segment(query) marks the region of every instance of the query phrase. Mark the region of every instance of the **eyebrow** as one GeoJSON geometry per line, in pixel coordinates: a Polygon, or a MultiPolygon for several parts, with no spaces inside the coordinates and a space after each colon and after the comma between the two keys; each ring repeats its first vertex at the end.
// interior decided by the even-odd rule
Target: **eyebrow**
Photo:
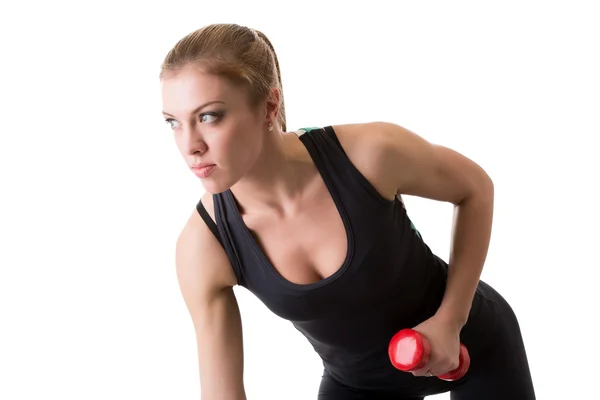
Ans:
{"type": "MultiPolygon", "coordinates": [[[[225,103],[225,102],[218,100],[214,100],[216,101],[210,101],[201,105],[193,110],[190,114],[194,114],[198,112],[209,105],[216,103],[226,104],[225,103]]],[[[164,111],[162,111],[163,115],[169,116],[175,118],[175,116],[164,111]]]]}

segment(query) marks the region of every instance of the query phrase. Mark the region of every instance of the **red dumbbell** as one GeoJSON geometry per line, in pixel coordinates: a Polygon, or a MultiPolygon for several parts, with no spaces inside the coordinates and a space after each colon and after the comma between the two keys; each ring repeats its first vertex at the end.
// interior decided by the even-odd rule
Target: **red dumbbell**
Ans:
{"type": "MultiPolygon", "coordinates": [[[[389,345],[388,352],[392,365],[399,370],[406,372],[411,372],[423,368],[429,360],[431,348],[429,342],[425,336],[412,329],[403,329],[396,333],[392,338],[389,345]]],[[[462,343],[460,347],[459,365],[456,369],[437,377],[443,380],[452,381],[460,379],[465,375],[470,365],[470,356],[465,346],[462,343]]]]}

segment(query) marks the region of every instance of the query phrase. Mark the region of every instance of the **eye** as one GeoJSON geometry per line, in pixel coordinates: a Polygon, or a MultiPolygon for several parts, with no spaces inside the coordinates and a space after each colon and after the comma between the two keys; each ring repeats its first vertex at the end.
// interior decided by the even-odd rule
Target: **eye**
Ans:
{"type": "MultiPolygon", "coordinates": [[[[217,122],[224,114],[224,112],[208,112],[200,114],[200,119],[201,123],[208,124],[213,124],[217,122]]],[[[172,118],[169,118],[164,121],[173,129],[181,128],[178,121],[172,118]]]]}
{"type": "Polygon", "coordinates": [[[202,123],[206,123],[210,124],[214,123],[220,119],[223,115],[223,112],[209,112],[201,114],[200,115],[200,119],[202,123]],[[208,120],[205,118],[208,117],[208,120]]]}
{"type": "Polygon", "coordinates": [[[178,122],[174,119],[170,118],[168,119],[166,119],[165,122],[170,125],[171,128],[174,129],[176,128],[176,125],[174,125],[178,122]]]}

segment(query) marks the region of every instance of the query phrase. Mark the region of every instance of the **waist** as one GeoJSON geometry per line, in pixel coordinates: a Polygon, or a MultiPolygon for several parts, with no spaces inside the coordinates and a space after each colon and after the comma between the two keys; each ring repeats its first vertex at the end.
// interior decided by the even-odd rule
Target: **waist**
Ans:
{"type": "MultiPolygon", "coordinates": [[[[370,310],[372,314],[357,315],[354,319],[343,318],[339,320],[314,321],[314,325],[306,324],[293,324],[306,337],[322,360],[326,371],[334,378],[345,384],[363,387],[380,387],[390,384],[389,388],[412,384],[412,374],[407,374],[395,369],[389,360],[388,351],[389,341],[396,332],[401,329],[414,327],[434,314],[438,307],[428,307],[427,310],[409,317],[403,312],[389,313],[389,307],[384,310],[370,310]]],[[[491,334],[495,329],[496,317],[495,304],[479,291],[476,291],[469,319],[461,331],[461,342],[466,345],[472,358],[475,358],[491,346],[493,339],[491,334]]],[[[444,293],[436,295],[441,299],[444,293]]],[[[489,290],[489,286],[482,282],[485,287],[489,290]]]]}

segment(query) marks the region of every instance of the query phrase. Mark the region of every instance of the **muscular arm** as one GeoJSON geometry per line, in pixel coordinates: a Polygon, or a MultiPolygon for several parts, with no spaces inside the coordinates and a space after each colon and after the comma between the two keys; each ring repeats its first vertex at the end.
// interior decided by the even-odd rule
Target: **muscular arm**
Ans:
{"type": "Polygon", "coordinates": [[[204,222],[197,215],[193,215],[178,239],[176,250],[176,264],[177,276],[183,298],[192,319],[196,336],[202,400],[246,400],[243,382],[243,350],[241,318],[234,292],[235,276],[224,252],[204,222]]]}
{"type": "Polygon", "coordinates": [[[382,168],[389,172],[385,174],[386,184],[397,192],[451,203],[455,206],[454,222],[451,234],[451,252],[449,258],[449,274],[445,294],[441,305],[437,312],[438,316],[462,326],[466,323],[475,291],[483,269],[490,241],[493,215],[494,187],[491,179],[483,169],[476,163],[458,152],[443,146],[430,143],[414,133],[398,125],[386,123],[375,124],[373,148],[382,168]]]}
{"type": "Polygon", "coordinates": [[[455,207],[454,223],[451,235],[451,253],[449,259],[449,275],[445,295],[436,315],[462,326],[467,320],[476,288],[486,259],[491,233],[494,197],[494,187],[491,179],[481,167],[463,155],[449,148],[431,143],[414,133],[396,124],[381,122],[336,127],[341,142],[354,162],[379,192],[387,198],[404,194],[452,203],[455,207]]]}

